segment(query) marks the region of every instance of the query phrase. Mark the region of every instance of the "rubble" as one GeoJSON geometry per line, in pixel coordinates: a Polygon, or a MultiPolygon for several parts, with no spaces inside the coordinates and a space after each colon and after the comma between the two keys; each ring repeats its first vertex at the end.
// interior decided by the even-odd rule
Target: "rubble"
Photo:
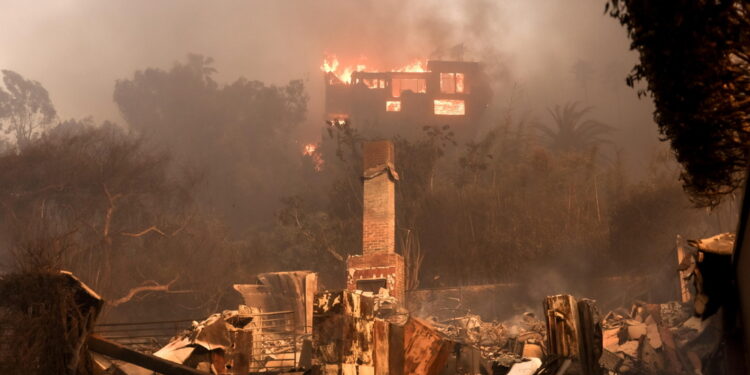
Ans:
{"type": "MultiPolygon", "coordinates": [[[[636,301],[628,308],[620,307],[601,316],[594,300],[564,294],[547,296],[542,304],[544,313],[540,319],[528,311],[503,321],[486,321],[463,305],[463,296],[434,298],[411,312],[404,307],[405,300],[403,264],[394,244],[395,215],[391,169],[393,147],[388,141],[366,146],[365,172],[365,212],[363,220],[363,254],[347,259],[347,290],[317,292],[317,275],[307,271],[260,274],[256,284],[238,284],[233,287],[242,294],[246,304],[211,316],[179,334],[152,356],[123,351],[131,363],[119,368],[129,375],[151,374],[125,367],[143,363],[185,373],[235,374],[306,371],[314,375],[507,375],[559,375],[700,374],[708,358],[717,351],[721,337],[720,321],[715,312],[721,304],[727,263],[733,247],[734,235],[724,234],[702,240],[687,241],[697,249],[692,253],[681,246],[679,239],[677,248],[680,286],[679,302],[655,303],[636,301]],[[370,163],[381,173],[372,177],[367,168],[370,163]],[[687,282],[691,277],[695,283],[695,293],[689,290],[687,282]]],[[[95,361],[103,367],[112,365],[107,359],[94,356],[95,361]]],[[[107,343],[94,340],[90,342],[106,347],[107,343]]]]}
{"type": "Polygon", "coordinates": [[[384,287],[377,291],[348,290],[317,293],[312,299],[304,283],[305,277],[292,277],[293,282],[277,282],[241,288],[245,299],[265,307],[296,306],[304,298],[305,315],[289,311],[266,313],[260,308],[245,306],[211,316],[175,338],[154,355],[201,371],[215,373],[235,373],[307,370],[320,375],[365,375],[536,374],[618,374],[699,374],[708,357],[716,351],[720,338],[719,318],[693,316],[692,303],[671,302],[656,304],[637,301],[628,308],[621,307],[600,316],[594,300],[575,298],[569,295],[548,296],[543,303],[545,313],[543,321],[529,311],[504,321],[484,321],[480,315],[472,313],[458,302],[456,306],[435,309],[434,314],[425,314],[429,309],[421,308],[419,316],[411,313],[384,287]],[[312,312],[312,336],[298,335],[293,322],[300,317],[308,317],[312,312]],[[279,335],[278,324],[266,324],[275,320],[288,322],[292,337],[279,335]],[[293,303],[274,294],[293,295],[298,301],[293,303]],[[283,306],[273,301],[287,301],[283,306]],[[279,314],[269,320],[269,314],[279,314]]]}
{"type": "MultiPolygon", "coordinates": [[[[213,314],[201,322],[193,322],[192,328],[179,333],[166,346],[155,352],[153,356],[205,372],[228,374],[288,370],[309,367],[310,358],[310,335],[298,335],[293,325],[288,325],[286,331],[277,329],[277,323],[271,331],[263,323],[263,319],[271,317],[275,322],[281,320],[294,321],[292,312],[261,313],[259,309],[241,305],[238,310],[227,310],[220,313],[213,314]],[[307,359],[303,353],[306,347],[307,359]]],[[[151,374],[151,372],[127,371],[125,366],[119,366],[126,374],[151,374]]]]}
{"type": "Polygon", "coordinates": [[[292,271],[286,272],[261,273],[257,276],[258,282],[254,284],[236,284],[232,287],[242,295],[245,305],[267,312],[272,311],[294,311],[295,324],[298,331],[310,333],[312,322],[312,310],[309,306],[317,290],[318,278],[316,273],[308,271],[292,271]]]}
{"type": "MultiPolygon", "coordinates": [[[[311,333],[313,296],[317,288],[317,274],[307,271],[260,273],[257,284],[237,284],[233,286],[250,305],[240,305],[237,310],[227,310],[212,315],[200,322],[194,321],[191,328],[179,333],[165,346],[155,352],[152,356],[207,373],[244,374],[251,372],[278,372],[309,368],[312,361],[311,333]]],[[[115,363],[113,367],[129,375],[151,375],[152,372],[128,363],[115,363]]]]}
{"type": "MultiPolygon", "coordinates": [[[[529,311],[503,321],[487,321],[467,307],[459,288],[457,294],[426,293],[411,313],[406,307],[404,260],[395,251],[395,213],[393,151],[391,142],[377,142],[365,147],[363,242],[363,255],[348,257],[346,290],[317,292],[318,274],[307,271],[265,273],[258,275],[257,283],[233,285],[246,302],[236,309],[215,313],[180,333],[151,355],[89,333],[104,301],[70,273],[48,275],[42,280],[57,285],[55,291],[70,298],[56,304],[80,316],[67,334],[70,348],[61,359],[71,372],[84,374],[90,366],[102,374],[151,375],[155,372],[167,374],[231,374],[308,372],[312,375],[559,375],[700,374],[711,355],[717,352],[721,339],[720,314],[715,314],[726,297],[728,270],[735,236],[727,234],[687,242],[696,249],[693,253],[677,245],[681,302],[653,303],[637,301],[628,308],[621,307],[600,316],[595,301],[564,294],[548,296],[542,301],[543,315],[539,318],[529,311]],[[695,293],[688,289],[688,279],[695,281],[695,293]]],[[[0,319],[16,324],[9,336],[18,340],[26,333],[18,322],[44,318],[46,314],[30,315],[31,309],[6,298],[0,306],[0,319]]],[[[509,285],[471,286],[472,294],[487,297],[509,285]]],[[[0,285],[8,291],[35,280],[5,280],[0,285]]],[[[49,360],[40,350],[31,354],[35,365],[49,360]]],[[[0,341],[0,360],[8,357],[5,349],[13,343],[0,341]]],[[[31,296],[50,305],[50,296],[31,296]]]]}
{"type": "Polygon", "coordinates": [[[96,364],[102,372],[106,371],[118,374],[124,373],[128,375],[149,375],[155,372],[167,375],[207,375],[203,372],[181,364],[152,355],[144,354],[100,337],[96,335],[89,335],[87,342],[88,346],[92,352],[102,354],[119,360],[126,361],[128,366],[117,366],[103,357],[98,357],[96,364]]]}
{"type": "MultiPolygon", "coordinates": [[[[479,349],[482,359],[489,363],[490,367],[506,369],[511,369],[514,365],[524,363],[534,358],[541,359],[544,353],[544,344],[546,336],[544,323],[536,318],[533,313],[527,312],[502,322],[484,322],[478,314],[467,314],[463,316],[439,320],[434,316],[427,317],[426,319],[434,329],[444,335],[447,339],[479,349]]],[[[525,364],[522,368],[529,366],[525,364]]]]}
{"type": "Polygon", "coordinates": [[[718,343],[719,327],[711,321],[700,322],[699,318],[690,315],[688,305],[682,305],[677,302],[672,302],[661,304],[649,304],[637,301],[631,308],[629,313],[625,313],[622,309],[608,312],[602,322],[604,352],[599,362],[603,367],[612,373],[621,374],[657,374],[663,372],[678,374],[688,374],[701,373],[700,359],[708,356],[718,343]],[[715,335],[714,339],[707,340],[711,335],[715,335]]]}

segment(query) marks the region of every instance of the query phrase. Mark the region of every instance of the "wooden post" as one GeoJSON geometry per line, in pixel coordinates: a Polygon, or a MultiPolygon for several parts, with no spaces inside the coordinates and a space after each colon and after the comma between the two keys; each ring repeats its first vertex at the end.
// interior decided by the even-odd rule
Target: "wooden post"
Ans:
{"type": "Polygon", "coordinates": [[[578,301],[571,295],[556,295],[545,298],[544,307],[546,312],[547,328],[548,352],[552,358],[557,358],[559,366],[556,370],[558,374],[563,373],[573,366],[571,371],[585,375],[596,375],[601,374],[601,367],[599,361],[602,354],[602,330],[598,311],[593,300],[585,299],[578,301]]]}
{"type": "MultiPolygon", "coordinates": [[[[687,279],[688,275],[686,270],[680,270],[678,271],[680,290],[682,303],[689,303],[692,299],[692,297],[687,279]]],[[[676,242],[677,262],[678,266],[682,265],[688,255],[684,247],[684,242],[681,236],[678,234],[676,237],[676,242]]]]}
{"type": "Polygon", "coordinates": [[[546,313],[548,349],[550,354],[560,357],[579,359],[578,322],[578,308],[575,299],[570,295],[556,295],[554,296],[548,296],[545,300],[544,305],[546,313]]]}
{"type": "Polygon", "coordinates": [[[234,340],[236,347],[230,352],[233,363],[232,372],[238,374],[247,374],[250,370],[250,360],[252,355],[253,341],[253,335],[251,331],[239,330],[234,332],[234,340]]]}
{"type": "Polygon", "coordinates": [[[592,375],[601,374],[601,367],[599,364],[599,360],[602,354],[602,329],[600,316],[594,300],[588,299],[581,299],[577,304],[579,316],[579,345],[581,368],[581,374],[586,375],[592,375]]]}

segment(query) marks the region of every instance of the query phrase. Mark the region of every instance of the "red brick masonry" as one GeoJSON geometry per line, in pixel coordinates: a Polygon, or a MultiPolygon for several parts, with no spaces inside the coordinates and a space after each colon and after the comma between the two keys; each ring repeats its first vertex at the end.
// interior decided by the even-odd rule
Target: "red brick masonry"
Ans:
{"type": "Polygon", "coordinates": [[[363,179],[364,183],[363,222],[363,240],[362,244],[363,256],[352,256],[347,259],[347,290],[357,290],[357,282],[363,280],[385,280],[385,286],[391,295],[404,303],[405,277],[405,270],[403,257],[395,253],[395,181],[398,177],[394,169],[394,149],[391,141],[378,141],[363,143],[363,179]]]}
{"type": "Polygon", "coordinates": [[[405,284],[404,286],[405,274],[404,261],[401,255],[394,253],[375,253],[358,256],[350,256],[347,260],[347,267],[348,271],[347,280],[347,290],[356,290],[356,284],[358,280],[385,279],[390,294],[400,301],[404,302],[405,284]]]}
{"type": "Polygon", "coordinates": [[[363,148],[364,179],[363,226],[363,254],[379,252],[395,252],[395,184],[389,169],[393,166],[394,158],[393,144],[389,141],[365,142],[363,148]]]}

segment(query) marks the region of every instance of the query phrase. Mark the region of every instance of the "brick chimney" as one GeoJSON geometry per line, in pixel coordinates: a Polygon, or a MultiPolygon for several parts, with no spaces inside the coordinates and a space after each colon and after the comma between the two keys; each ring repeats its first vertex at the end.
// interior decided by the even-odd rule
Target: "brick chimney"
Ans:
{"type": "Polygon", "coordinates": [[[363,165],[364,169],[363,178],[364,183],[363,226],[363,254],[368,254],[385,252],[390,253],[395,253],[395,181],[398,177],[395,173],[393,144],[389,141],[364,142],[363,149],[363,165]]]}
{"type": "Polygon", "coordinates": [[[394,149],[391,141],[376,141],[363,144],[363,216],[363,239],[362,244],[363,254],[358,256],[350,256],[347,260],[348,275],[347,280],[347,289],[352,290],[358,289],[377,293],[380,288],[386,288],[392,296],[403,302],[404,297],[405,273],[403,257],[395,252],[395,183],[398,179],[394,164],[394,149]]]}

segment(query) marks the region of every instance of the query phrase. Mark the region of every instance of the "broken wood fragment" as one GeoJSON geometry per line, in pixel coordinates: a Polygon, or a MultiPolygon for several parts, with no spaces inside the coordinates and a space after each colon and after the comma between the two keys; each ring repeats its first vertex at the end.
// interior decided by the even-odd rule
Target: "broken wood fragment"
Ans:
{"type": "Polygon", "coordinates": [[[195,369],[148,354],[141,353],[109,340],[103,338],[97,335],[89,335],[87,342],[89,349],[94,352],[116,359],[123,361],[166,375],[209,375],[208,373],[202,372],[195,369]]]}
{"type": "Polygon", "coordinates": [[[549,296],[545,299],[544,306],[546,313],[548,348],[550,355],[565,358],[578,358],[579,354],[578,331],[578,307],[574,298],[570,295],[557,295],[553,296],[549,296]]]}
{"type": "Polygon", "coordinates": [[[692,299],[691,291],[690,291],[688,279],[690,276],[691,271],[687,269],[682,269],[683,264],[690,261],[688,254],[684,246],[683,240],[681,236],[677,234],[676,240],[677,262],[680,267],[678,271],[680,289],[681,301],[683,303],[689,303],[692,299]]]}
{"type": "Polygon", "coordinates": [[[579,356],[581,367],[581,373],[585,375],[594,375],[600,373],[599,358],[601,357],[603,344],[601,320],[595,301],[590,299],[582,299],[577,303],[579,322],[578,320],[579,336],[579,356]]]}

